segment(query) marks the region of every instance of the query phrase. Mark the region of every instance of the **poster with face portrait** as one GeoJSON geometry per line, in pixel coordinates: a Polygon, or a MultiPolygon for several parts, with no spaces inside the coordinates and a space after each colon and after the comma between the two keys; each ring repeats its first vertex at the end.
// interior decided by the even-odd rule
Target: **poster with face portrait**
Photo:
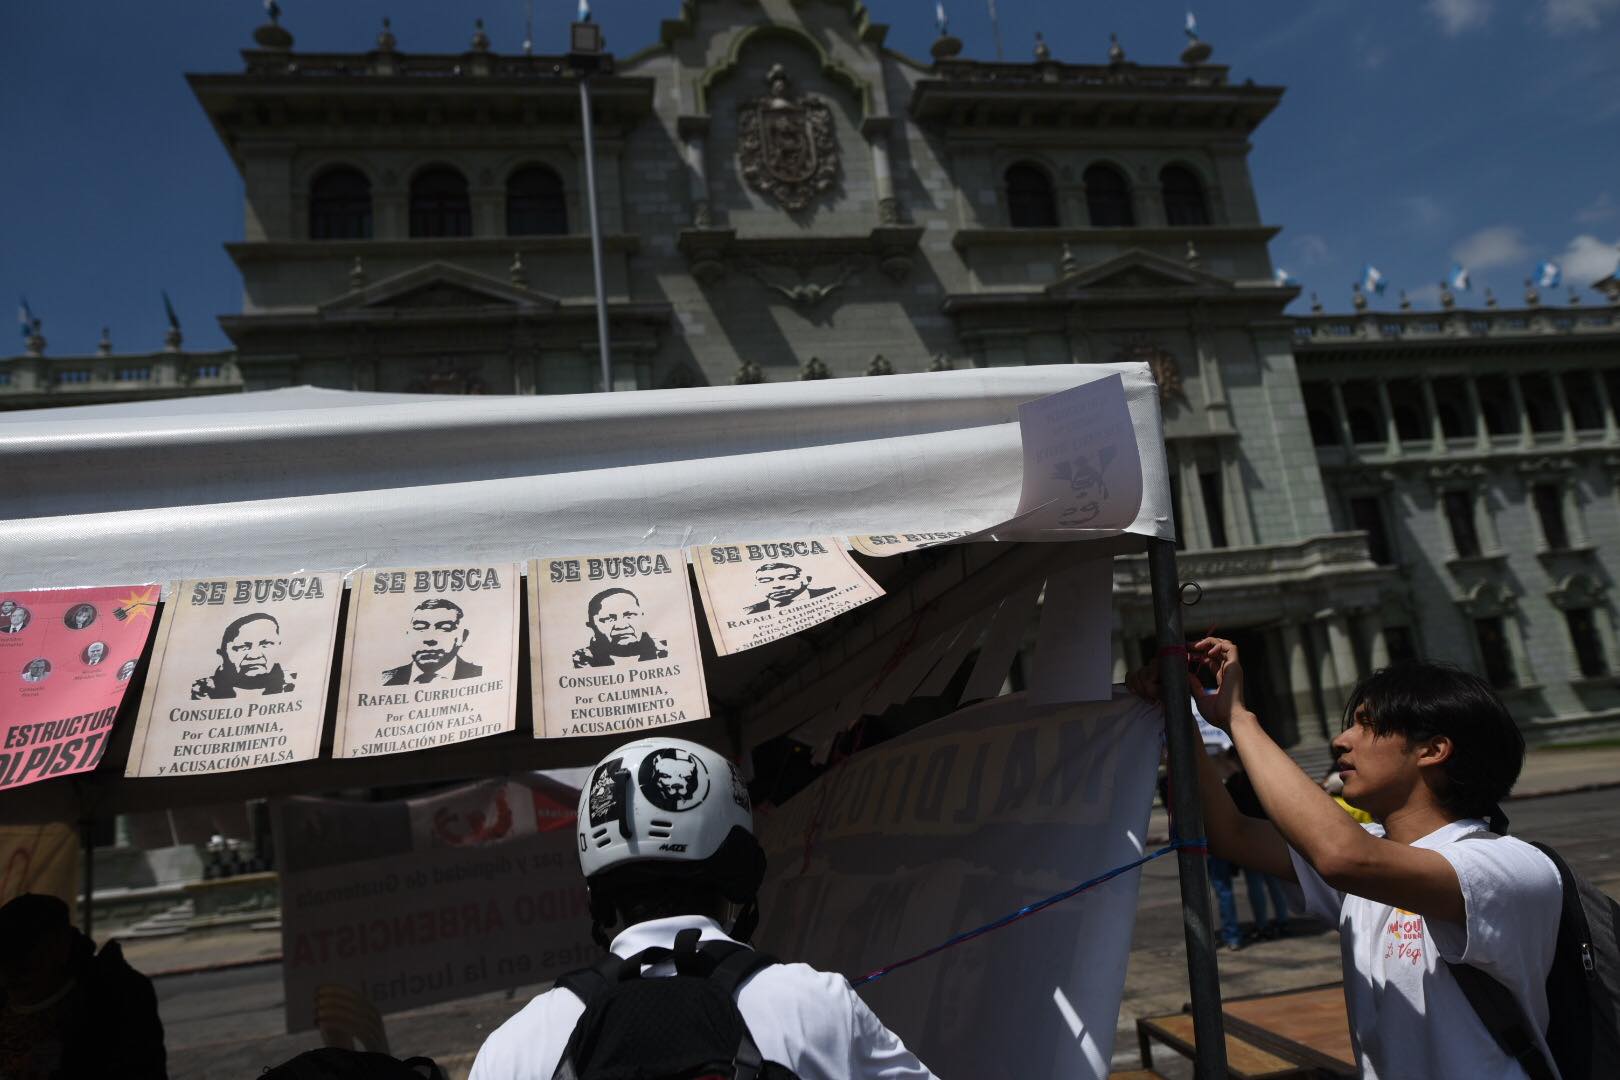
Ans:
{"type": "Polygon", "coordinates": [[[333,751],[335,757],[368,757],[446,745],[509,731],[515,726],[520,574],[517,564],[367,571],[357,576],[352,591],[333,751]]]}
{"type": "Polygon", "coordinates": [[[318,754],[338,612],[343,590],[341,573],[308,573],[289,576],[192,580],[177,583],[162,618],[125,774],[142,777],[219,773],[312,759],[318,754]]]}
{"type": "Polygon", "coordinates": [[[717,654],[729,655],[803,631],[884,595],[882,589],[854,562],[839,538],[703,546],[692,549],[694,567],[717,654]]]}
{"type": "Polygon", "coordinates": [[[538,559],[530,563],[531,675],[536,697],[534,731],[537,738],[627,733],[708,718],[709,705],[684,552],[651,551],[614,555],[538,559]]]}
{"type": "Polygon", "coordinates": [[[158,585],[145,585],[0,593],[0,790],[95,768],[104,752],[107,737],[151,631],[159,597],[158,585]]]}

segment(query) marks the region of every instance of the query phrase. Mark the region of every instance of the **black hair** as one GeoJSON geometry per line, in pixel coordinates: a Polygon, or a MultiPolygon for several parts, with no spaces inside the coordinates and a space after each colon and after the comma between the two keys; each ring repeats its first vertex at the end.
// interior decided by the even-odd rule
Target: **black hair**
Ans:
{"type": "Polygon", "coordinates": [[[67,929],[70,924],[69,908],[64,901],[53,895],[25,893],[16,897],[0,908],[0,951],[10,957],[21,956],[47,936],[67,929]]]}
{"type": "Polygon", "coordinates": [[[435,597],[419,603],[414,610],[419,611],[427,609],[441,609],[454,610],[457,614],[457,621],[460,622],[464,617],[464,611],[461,606],[445,597],[435,597]]]}
{"type": "Polygon", "coordinates": [[[594,619],[599,613],[606,598],[615,594],[622,594],[629,595],[638,605],[642,604],[638,597],[632,590],[622,587],[612,587],[598,593],[589,600],[587,611],[587,620],[594,619]]]}
{"type": "Polygon", "coordinates": [[[278,635],[281,631],[278,619],[270,613],[264,612],[255,612],[238,618],[227,625],[222,634],[222,648],[235,640],[239,635],[243,627],[252,621],[263,620],[271,621],[275,625],[278,635]]]}
{"type": "Polygon", "coordinates": [[[1360,681],[1351,693],[1344,715],[1346,728],[1357,721],[1357,713],[1365,707],[1366,723],[1377,736],[1400,735],[1410,744],[1443,735],[1452,742],[1451,756],[1439,766],[1443,780],[1436,792],[1445,808],[1461,816],[1487,818],[1493,832],[1506,833],[1507,820],[1498,803],[1509,794],[1519,775],[1525,751],[1524,735],[1499,697],[1481,677],[1451,665],[1429,661],[1402,662],[1379,670],[1360,681]]]}

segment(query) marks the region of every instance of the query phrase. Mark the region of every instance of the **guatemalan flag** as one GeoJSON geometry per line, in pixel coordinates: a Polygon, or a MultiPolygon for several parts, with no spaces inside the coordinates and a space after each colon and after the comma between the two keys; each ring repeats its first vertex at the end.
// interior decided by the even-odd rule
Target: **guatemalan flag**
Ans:
{"type": "Polygon", "coordinates": [[[945,35],[947,31],[948,22],[943,0],[937,0],[936,5],[936,24],[938,32],[941,36],[945,35]]]}
{"type": "Polygon", "coordinates": [[[1283,268],[1277,267],[1274,273],[1275,284],[1280,287],[1284,287],[1294,283],[1293,276],[1283,268]]]}
{"type": "Polygon", "coordinates": [[[1186,14],[1185,29],[1185,33],[1189,39],[1197,40],[1197,22],[1194,14],[1189,10],[1186,14]]]}
{"type": "Polygon", "coordinates": [[[1369,263],[1363,265],[1361,283],[1363,291],[1380,295],[1384,293],[1387,284],[1385,276],[1375,267],[1369,263]]]}
{"type": "Polygon", "coordinates": [[[577,22],[589,22],[591,19],[591,14],[589,0],[579,0],[577,18],[577,22]]]}
{"type": "Polygon", "coordinates": [[[1555,288],[1561,283],[1561,268],[1555,263],[1549,260],[1544,260],[1535,268],[1534,279],[1539,288],[1555,288]]]}
{"type": "Polygon", "coordinates": [[[1471,281],[1468,269],[1460,264],[1454,262],[1449,275],[1449,285],[1456,291],[1471,291],[1471,281]]]}

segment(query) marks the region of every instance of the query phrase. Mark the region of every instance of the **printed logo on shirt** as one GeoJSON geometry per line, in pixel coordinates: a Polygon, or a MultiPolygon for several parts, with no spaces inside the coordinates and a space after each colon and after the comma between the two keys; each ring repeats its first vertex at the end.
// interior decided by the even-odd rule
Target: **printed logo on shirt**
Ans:
{"type": "Polygon", "coordinates": [[[1384,959],[1403,961],[1415,966],[1422,965],[1424,955],[1425,925],[1421,915],[1402,909],[1396,909],[1395,916],[1387,923],[1384,959]]]}

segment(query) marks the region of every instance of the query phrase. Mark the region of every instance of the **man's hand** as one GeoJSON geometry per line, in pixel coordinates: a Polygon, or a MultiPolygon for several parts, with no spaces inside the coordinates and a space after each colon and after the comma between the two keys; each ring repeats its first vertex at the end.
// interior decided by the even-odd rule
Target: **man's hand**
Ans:
{"type": "Polygon", "coordinates": [[[1211,637],[1201,640],[1192,647],[1193,656],[1216,675],[1216,690],[1206,690],[1198,680],[1190,680],[1191,687],[1198,704],[1199,711],[1209,723],[1229,733],[1234,712],[1248,712],[1244,699],[1244,677],[1236,645],[1229,640],[1211,637]]]}

